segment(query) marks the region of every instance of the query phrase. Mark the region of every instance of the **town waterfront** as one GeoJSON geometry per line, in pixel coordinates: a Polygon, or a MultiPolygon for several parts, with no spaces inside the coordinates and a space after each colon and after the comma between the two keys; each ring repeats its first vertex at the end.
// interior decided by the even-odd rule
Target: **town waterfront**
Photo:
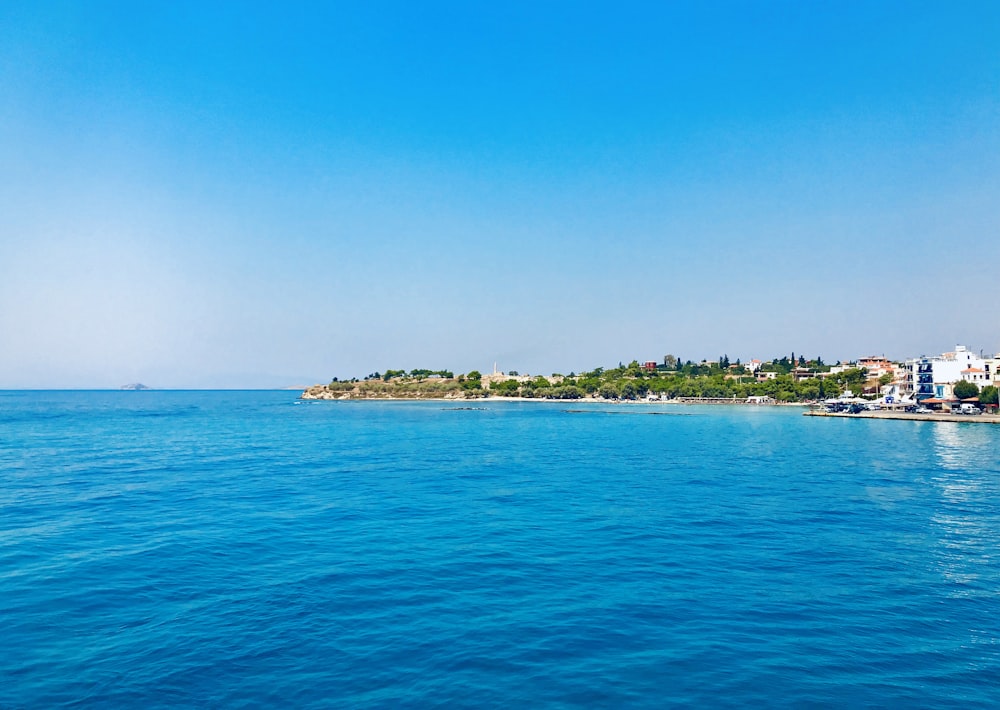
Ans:
{"type": "Polygon", "coordinates": [[[876,419],[886,420],[891,419],[900,420],[966,424],[973,423],[1000,424],[1000,416],[993,414],[985,414],[967,415],[943,412],[931,412],[927,413],[911,412],[903,410],[884,410],[862,411],[857,413],[829,411],[815,407],[803,413],[807,416],[822,417],[876,419]]]}
{"type": "Polygon", "coordinates": [[[1000,429],[943,422],[804,417],[798,408],[497,402],[299,401],[297,392],[16,392],[0,392],[0,689],[0,707],[465,706],[877,706],[990,707],[1000,700],[1000,429]]]}

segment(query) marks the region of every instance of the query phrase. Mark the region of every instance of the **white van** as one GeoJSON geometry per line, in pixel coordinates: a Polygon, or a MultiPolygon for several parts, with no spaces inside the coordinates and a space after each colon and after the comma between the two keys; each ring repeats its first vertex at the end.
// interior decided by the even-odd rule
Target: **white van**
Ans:
{"type": "Polygon", "coordinates": [[[969,403],[962,403],[956,411],[956,413],[968,415],[976,415],[981,414],[981,410],[973,404],[969,403]]]}

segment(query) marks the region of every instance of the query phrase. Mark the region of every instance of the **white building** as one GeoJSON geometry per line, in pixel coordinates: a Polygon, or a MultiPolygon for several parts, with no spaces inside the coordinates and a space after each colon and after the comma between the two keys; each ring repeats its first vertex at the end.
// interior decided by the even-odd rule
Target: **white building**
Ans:
{"type": "Polygon", "coordinates": [[[929,399],[948,399],[952,397],[952,387],[955,382],[965,379],[975,383],[981,387],[990,383],[991,377],[988,373],[988,362],[968,350],[965,346],[957,345],[954,351],[943,354],[937,357],[923,357],[906,362],[911,372],[913,392],[918,401],[929,399]]]}
{"type": "Polygon", "coordinates": [[[984,382],[977,382],[981,387],[991,385],[1000,387],[1000,352],[993,356],[995,357],[984,359],[984,382]]]}

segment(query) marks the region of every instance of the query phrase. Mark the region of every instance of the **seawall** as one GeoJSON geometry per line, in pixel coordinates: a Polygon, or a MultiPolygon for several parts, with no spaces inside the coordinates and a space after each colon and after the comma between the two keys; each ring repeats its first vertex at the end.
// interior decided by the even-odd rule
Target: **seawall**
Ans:
{"type": "Polygon", "coordinates": [[[804,412],[805,416],[848,418],[855,419],[891,419],[921,421],[969,423],[979,423],[1000,424],[1000,416],[992,414],[964,415],[945,413],[912,413],[876,410],[878,411],[867,411],[854,414],[839,412],[813,411],[804,412]]]}

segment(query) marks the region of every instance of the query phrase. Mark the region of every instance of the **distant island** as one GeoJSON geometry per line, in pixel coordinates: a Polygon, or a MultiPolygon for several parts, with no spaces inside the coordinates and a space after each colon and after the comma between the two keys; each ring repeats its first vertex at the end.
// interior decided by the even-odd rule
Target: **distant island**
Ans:
{"type": "Polygon", "coordinates": [[[121,390],[130,390],[134,391],[147,390],[151,388],[141,383],[133,383],[131,384],[127,384],[120,387],[121,390]]]}

